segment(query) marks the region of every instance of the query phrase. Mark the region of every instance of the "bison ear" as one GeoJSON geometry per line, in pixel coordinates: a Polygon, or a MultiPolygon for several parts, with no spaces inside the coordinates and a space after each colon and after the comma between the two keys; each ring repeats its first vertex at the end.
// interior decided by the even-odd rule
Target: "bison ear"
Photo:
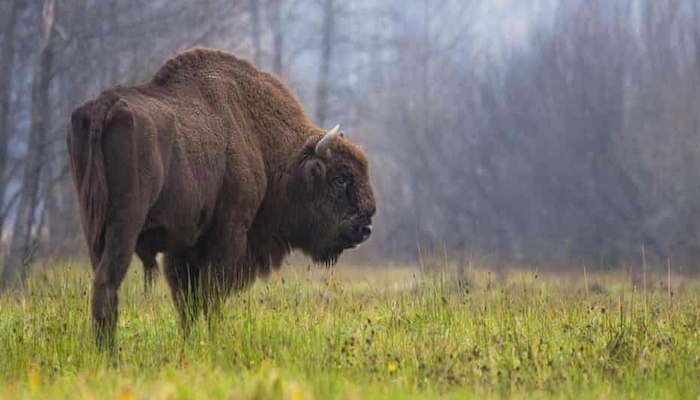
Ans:
{"type": "Polygon", "coordinates": [[[324,162],[317,158],[311,158],[304,161],[301,166],[301,174],[305,185],[309,193],[313,192],[315,188],[325,180],[326,172],[326,166],[324,162]]]}
{"type": "Polygon", "coordinates": [[[74,110],[74,111],[71,115],[71,123],[73,130],[78,131],[85,131],[89,129],[90,123],[90,118],[82,107],[74,110]]]}

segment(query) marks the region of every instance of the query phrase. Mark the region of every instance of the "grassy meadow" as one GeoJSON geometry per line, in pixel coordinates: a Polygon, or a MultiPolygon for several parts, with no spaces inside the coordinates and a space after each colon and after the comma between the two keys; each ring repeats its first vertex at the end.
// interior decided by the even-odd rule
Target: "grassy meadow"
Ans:
{"type": "Polygon", "coordinates": [[[446,266],[440,273],[425,273],[410,267],[369,268],[340,265],[330,270],[303,264],[285,266],[283,270],[228,300],[224,320],[210,333],[202,319],[187,342],[180,338],[176,314],[162,276],[152,295],[144,295],[141,265],[132,266],[120,292],[120,313],[117,337],[120,355],[116,364],[95,351],[89,324],[90,270],[82,263],[52,267],[32,276],[23,291],[0,296],[0,399],[357,399],[574,398],[578,399],[629,398],[697,398],[700,393],[700,279],[672,275],[670,285],[666,273],[641,277],[631,271],[547,273],[529,269],[491,270],[470,264],[458,274],[446,266]]]}

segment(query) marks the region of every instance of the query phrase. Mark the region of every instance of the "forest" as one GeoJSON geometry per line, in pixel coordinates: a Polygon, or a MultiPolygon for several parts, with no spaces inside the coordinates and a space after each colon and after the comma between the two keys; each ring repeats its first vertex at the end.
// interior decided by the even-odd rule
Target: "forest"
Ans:
{"type": "Polygon", "coordinates": [[[378,204],[373,236],[356,259],[414,261],[422,254],[476,255],[515,262],[558,265],[595,265],[608,269],[642,261],[688,270],[699,268],[700,246],[700,2],[680,0],[546,0],[485,2],[476,0],[198,0],[7,0],[0,2],[0,250],[3,284],[16,282],[33,262],[81,257],[85,251],[65,149],[65,131],[71,109],[110,86],[145,81],[161,63],[179,51],[195,46],[213,47],[241,55],[288,82],[316,124],[329,128],[337,124],[368,153],[378,204]]]}

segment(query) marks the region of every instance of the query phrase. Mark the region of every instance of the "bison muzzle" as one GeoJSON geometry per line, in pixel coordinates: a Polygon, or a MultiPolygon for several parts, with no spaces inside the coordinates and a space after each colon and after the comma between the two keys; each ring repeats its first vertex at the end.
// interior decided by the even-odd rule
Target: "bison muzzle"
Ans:
{"type": "Polygon", "coordinates": [[[157,253],[164,253],[164,272],[186,336],[193,319],[201,312],[210,320],[218,314],[225,296],[278,268],[289,251],[299,248],[316,262],[332,266],[344,250],[355,247],[370,236],[375,205],[365,152],[341,135],[338,127],[325,131],[310,122],[298,100],[280,79],[231,54],[198,47],[181,53],[164,63],[150,80],[139,85],[112,87],[73,110],[66,138],[72,175],[77,193],[82,225],[94,274],[91,298],[92,323],[98,347],[113,350],[118,312],[118,291],[134,252],[152,270],[157,253]]]}

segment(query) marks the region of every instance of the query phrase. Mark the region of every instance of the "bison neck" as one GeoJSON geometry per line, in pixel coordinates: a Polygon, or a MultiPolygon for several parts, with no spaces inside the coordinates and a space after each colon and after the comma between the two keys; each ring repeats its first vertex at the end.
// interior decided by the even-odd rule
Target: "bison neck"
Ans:
{"type": "Polygon", "coordinates": [[[262,136],[261,146],[265,148],[263,152],[267,183],[264,198],[260,206],[248,235],[248,259],[256,265],[260,275],[265,275],[271,271],[280,267],[284,259],[292,251],[293,222],[289,217],[294,213],[290,204],[290,196],[289,187],[295,185],[294,179],[298,176],[295,170],[299,153],[311,136],[310,132],[322,134],[320,129],[310,126],[301,126],[294,129],[290,127],[262,136]]]}

